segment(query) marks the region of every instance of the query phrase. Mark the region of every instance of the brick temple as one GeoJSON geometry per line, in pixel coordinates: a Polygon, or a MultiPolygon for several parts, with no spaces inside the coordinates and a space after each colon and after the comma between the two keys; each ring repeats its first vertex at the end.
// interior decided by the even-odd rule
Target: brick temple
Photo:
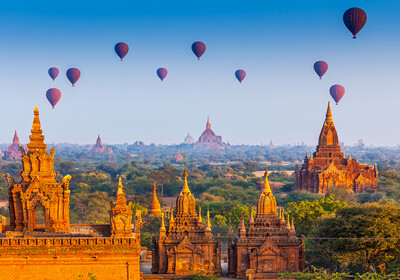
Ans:
{"type": "Polygon", "coordinates": [[[375,192],[377,187],[378,173],[376,163],[373,167],[365,164],[358,163],[356,159],[351,157],[350,155],[346,158],[340,147],[339,142],[338,135],[333,122],[330,103],[328,105],[326,116],[319,138],[318,145],[315,152],[309,157],[306,155],[301,168],[296,165],[295,174],[295,189],[301,191],[307,191],[317,193],[325,194],[329,188],[339,186],[345,186],[357,193],[364,192],[368,190],[375,192]]]}
{"type": "Polygon", "coordinates": [[[222,137],[217,135],[212,131],[210,122],[209,117],[206,124],[206,128],[203,132],[199,138],[198,142],[195,143],[194,148],[204,147],[208,148],[223,149],[228,147],[227,143],[222,142],[222,137]]]}
{"type": "Polygon", "coordinates": [[[196,201],[188,186],[187,179],[186,163],[183,175],[184,179],[184,185],[182,190],[176,201],[176,212],[175,216],[171,213],[168,229],[165,227],[163,214],[162,219],[162,223],[159,234],[158,241],[153,234],[152,263],[152,274],[159,274],[189,275],[194,273],[213,274],[221,277],[221,244],[219,235],[216,242],[211,231],[211,225],[208,211],[206,227],[203,225],[200,208],[198,215],[196,212],[196,201]]]}
{"type": "Polygon", "coordinates": [[[296,237],[295,226],[294,228],[293,219],[291,225],[288,216],[285,222],[285,216],[280,208],[278,215],[276,200],[271,190],[268,179],[268,172],[266,169],[265,176],[265,183],[264,188],[258,200],[256,216],[254,219],[252,211],[250,211],[248,227],[245,227],[244,220],[241,220],[238,234],[233,242],[229,236],[228,245],[228,255],[229,263],[228,267],[229,277],[236,278],[247,278],[250,274],[253,279],[264,279],[272,277],[277,273],[303,271],[305,262],[305,251],[304,242],[300,243],[296,237]]]}
{"type": "Polygon", "coordinates": [[[184,144],[194,144],[195,142],[194,138],[191,136],[189,132],[188,131],[188,135],[187,135],[184,140],[184,144]]]}
{"type": "Polygon", "coordinates": [[[102,143],[102,140],[99,134],[98,137],[96,141],[96,144],[90,147],[90,151],[94,154],[112,154],[113,152],[111,148],[106,146],[102,143]]]}
{"type": "Polygon", "coordinates": [[[77,279],[79,275],[86,275],[91,272],[99,279],[112,280],[123,279],[140,280],[140,275],[140,211],[136,214],[134,231],[132,231],[132,211],[130,205],[127,205],[121,181],[119,182],[116,201],[111,203],[110,218],[110,224],[100,225],[70,225],[69,214],[69,200],[70,192],[69,187],[70,175],[66,175],[59,184],[56,180],[56,173],[54,169],[54,147],[47,153],[39,117],[39,110],[35,106],[33,123],[27,152],[21,148],[23,168],[21,175],[22,179],[20,183],[16,183],[10,175],[5,175],[9,186],[9,202],[10,224],[1,226],[3,235],[0,239],[0,274],[3,279],[50,279],[54,280],[71,279],[77,279]],[[42,208],[44,212],[44,225],[37,224],[35,215],[38,208],[42,208]]]}
{"type": "Polygon", "coordinates": [[[21,147],[19,138],[17,134],[17,132],[15,129],[15,133],[14,135],[12,144],[8,147],[4,153],[4,159],[11,159],[9,160],[21,159],[21,147]]]}

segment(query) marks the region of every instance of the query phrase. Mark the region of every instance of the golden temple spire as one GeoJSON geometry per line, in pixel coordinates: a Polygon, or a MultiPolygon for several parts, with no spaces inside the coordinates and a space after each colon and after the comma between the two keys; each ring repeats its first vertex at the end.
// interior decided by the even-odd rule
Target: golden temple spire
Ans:
{"type": "Polygon", "coordinates": [[[198,217],[199,215],[198,219],[198,222],[201,223],[202,223],[202,215],[201,210],[201,206],[199,203],[199,210],[198,210],[199,212],[198,217]]]}
{"type": "Polygon", "coordinates": [[[160,232],[160,236],[163,235],[165,235],[166,230],[165,226],[164,217],[164,213],[162,213],[161,218],[161,223],[160,232]]]}
{"type": "Polygon", "coordinates": [[[279,209],[279,219],[282,219],[282,210],[280,206],[279,209]]]}
{"type": "Polygon", "coordinates": [[[188,186],[187,180],[188,174],[186,168],[186,154],[184,157],[185,164],[184,162],[184,171],[183,175],[184,179],[184,184],[183,188],[181,192],[184,193],[190,193],[190,190],[188,186]]]}
{"type": "Polygon", "coordinates": [[[350,162],[352,159],[350,154],[349,152],[348,159],[350,162]]]}
{"type": "Polygon", "coordinates": [[[265,184],[263,192],[268,193],[272,192],[271,191],[271,190],[268,179],[269,175],[267,167],[267,161],[266,163],[266,170],[264,174],[265,178],[265,184]]]}
{"type": "Polygon", "coordinates": [[[154,181],[153,186],[153,190],[152,199],[149,208],[149,214],[155,216],[161,216],[162,211],[161,210],[161,206],[158,200],[156,192],[156,185],[154,181]]]}
{"type": "Polygon", "coordinates": [[[31,140],[29,144],[27,144],[29,152],[34,152],[36,151],[42,153],[46,153],[46,150],[47,146],[44,142],[44,136],[42,133],[41,125],[39,117],[39,111],[37,107],[38,106],[35,106],[34,113],[34,117],[31,132],[32,134],[29,136],[30,140],[31,140]]]}
{"type": "Polygon", "coordinates": [[[290,218],[289,214],[287,215],[286,226],[289,230],[290,228],[290,218]]]}
{"type": "Polygon", "coordinates": [[[207,209],[207,224],[206,228],[207,230],[211,230],[210,216],[209,213],[209,206],[207,209]]]}
{"type": "Polygon", "coordinates": [[[254,219],[252,209],[253,208],[249,207],[249,224],[254,224],[254,219]]]}
{"type": "Polygon", "coordinates": [[[122,182],[121,177],[119,177],[119,181],[118,186],[117,195],[119,195],[124,194],[122,182]]]}
{"type": "Polygon", "coordinates": [[[291,224],[291,228],[294,232],[295,228],[294,225],[294,221],[292,217],[291,224]]]}
{"type": "Polygon", "coordinates": [[[332,115],[331,111],[330,102],[328,102],[328,106],[326,116],[325,122],[327,123],[331,123],[333,122],[332,115]]]}
{"type": "Polygon", "coordinates": [[[206,129],[209,129],[210,131],[211,127],[209,116],[208,117],[207,124],[206,125],[206,129]]]}

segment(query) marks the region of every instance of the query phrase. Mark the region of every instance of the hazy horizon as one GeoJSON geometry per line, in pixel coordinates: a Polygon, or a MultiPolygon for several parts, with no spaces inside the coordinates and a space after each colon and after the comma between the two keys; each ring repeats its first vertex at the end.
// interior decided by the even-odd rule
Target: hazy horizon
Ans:
{"type": "Polygon", "coordinates": [[[399,45],[400,1],[289,1],[269,3],[262,1],[247,3],[236,1],[171,2],[155,1],[143,3],[98,1],[24,1],[0,3],[0,33],[5,43],[1,47],[3,104],[1,114],[3,124],[0,142],[11,143],[15,128],[22,143],[27,143],[32,123],[34,106],[38,105],[46,143],[63,143],[94,144],[99,133],[105,143],[132,143],[139,139],[148,144],[180,144],[189,132],[196,141],[204,129],[209,115],[213,131],[231,144],[268,144],[271,138],[276,145],[303,142],[315,146],[325,117],[327,102],[332,100],[329,94],[329,86],[338,83],[346,87],[346,93],[338,106],[332,104],[333,118],[341,142],[351,145],[363,138],[365,145],[394,146],[400,143],[400,134],[396,120],[400,118],[399,102],[398,65],[400,61],[399,45]],[[367,22],[354,41],[341,18],[345,10],[355,6],[364,9],[368,16],[367,22]],[[45,96],[46,90],[52,87],[60,88],[62,97],[53,111],[45,96]],[[73,89],[65,77],[65,71],[71,67],[78,67],[83,74],[73,89]],[[128,43],[131,49],[122,63],[114,53],[114,44],[121,41],[128,43]],[[330,67],[321,81],[314,72],[313,65],[316,60],[326,60],[330,67]],[[190,49],[193,41],[203,41],[208,48],[199,62],[190,49]],[[165,67],[170,71],[162,84],[155,73],[158,67],[165,67]],[[233,73],[239,68],[246,70],[247,76],[241,85],[237,81],[233,73]],[[53,83],[46,71],[53,66],[60,68],[60,75],[53,83]]]}

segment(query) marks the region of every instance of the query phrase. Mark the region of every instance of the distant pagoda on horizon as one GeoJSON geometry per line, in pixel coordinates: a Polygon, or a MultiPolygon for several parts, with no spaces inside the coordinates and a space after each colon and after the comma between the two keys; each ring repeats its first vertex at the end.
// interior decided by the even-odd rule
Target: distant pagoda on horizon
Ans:
{"type": "Polygon", "coordinates": [[[307,153],[301,168],[296,165],[295,174],[295,189],[301,191],[307,191],[315,193],[325,194],[329,188],[333,187],[344,186],[352,190],[356,193],[364,192],[368,190],[375,192],[377,187],[378,174],[377,165],[371,166],[364,164],[359,164],[356,159],[350,157],[350,153],[347,159],[342,151],[339,144],[338,135],[333,122],[330,103],[328,104],[326,116],[319,138],[318,145],[315,152],[308,158],[307,153]]]}
{"type": "Polygon", "coordinates": [[[102,143],[102,139],[101,138],[99,133],[97,139],[96,144],[90,147],[90,151],[94,154],[112,154],[113,152],[111,148],[106,146],[102,143]]]}
{"type": "Polygon", "coordinates": [[[177,162],[183,162],[184,160],[184,159],[181,154],[179,148],[178,151],[174,158],[174,161],[177,162]]]}
{"type": "Polygon", "coordinates": [[[195,143],[194,148],[205,147],[207,148],[222,149],[229,147],[226,143],[222,142],[222,137],[217,135],[212,131],[210,121],[208,116],[208,118],[206,126],[206,128],[199,138],[198,142],[195,143]]]}
{"type": "Polygon", "coordinates": [[[188,133],[184,140],[184,144],[194,144],[195,142],[194,138],[191,136],[189,132],[188,133]]]}
{"type": "Polygon", "coordinates": [[[4,159],[11,159],[9,160],[21,159],[22,157],[20,141],[16,130],[13,138],[13,143],[8,147],[7,148],[4,154],[4,159]]]}

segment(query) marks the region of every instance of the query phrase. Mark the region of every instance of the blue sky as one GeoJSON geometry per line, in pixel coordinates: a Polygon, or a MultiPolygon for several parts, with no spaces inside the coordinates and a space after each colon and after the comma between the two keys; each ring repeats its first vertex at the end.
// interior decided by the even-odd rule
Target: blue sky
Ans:
{"type": "Polygon", "coordinates": [[[47,142],[94,143],[99,132],[105,143],[131,143],[137,140],[166,144],[180,143],[189,131],[194,138],[198,138],[209,115],[214,131],[232,144],[253,144],[268,143],[271,139],[277,144],[301,142],[316,144],[330,96],[328,87],[339,82],[347,89],[339,106],[333,106],[333,117],[341,140],[350,145],[362,138],[366,144],[383,145],[395,145],[400,143],[400,131],[397,127],[397,121],[400,117],[399,76],[400,1],[336,1],[201,1],[12,1],[0,3],[0,35],[3,42],[0,46],[2,108],[0,112],[2,123],[0,142],[11,142],[14,129],[17,129],[22,143],[28,142],[34,105],[38,105],[47,142]],[[343,11],[355,5],[367,11],[368,21],[355,41],[342,22],[343,11]],[[52,87],[60,88],[63,97],[53,111],[45,96],[46,90],[52,87]],[[71,67],[78,67],[83,74],[74,88],[70,86],[64,72],[71,67]],[[127,42],[131,50],[121,63],[113,50],[115,42],[127,42]],[[191,43],[199,40],[207,45],[206,52],[198,62],[190,49],[191,43]],[[323,79],[319,80],[312,67],[316,60],[328,61],[329,68],[323,79]],[[156,69],[164,66],[170,71],[163,84],[157,79],[156,69]],[[60,69],[60,76],[53,83],[46,71],[53,65],[60,69]],[[235,80],[234,71],[240,68],[246,70],[247,76],[241,85],[235,80]]]}

